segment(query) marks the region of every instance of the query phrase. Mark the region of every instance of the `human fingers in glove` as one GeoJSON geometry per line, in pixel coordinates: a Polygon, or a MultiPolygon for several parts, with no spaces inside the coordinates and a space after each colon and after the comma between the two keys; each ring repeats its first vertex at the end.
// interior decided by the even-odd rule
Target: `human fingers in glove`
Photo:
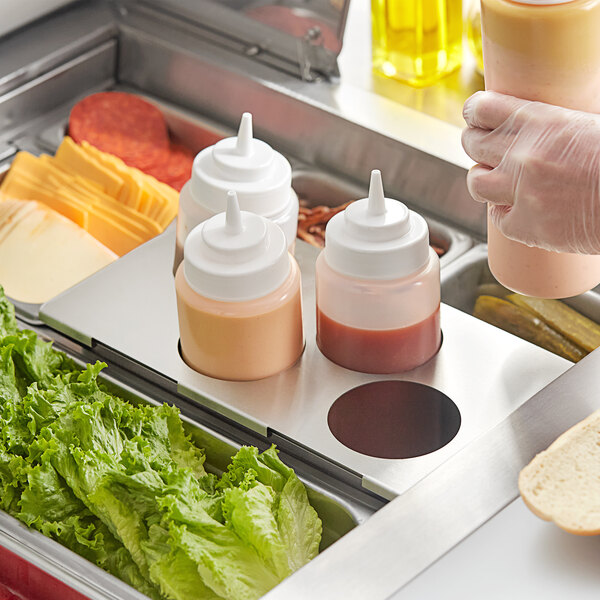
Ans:
{"type": "Polygon", "coordinates": [[[489,203],[492,222],[507,237],[525,244],[555,251],[589,254],[600,254],[600,116],[541,103],[528,101],[493,92],[478,92],[468,99],[464,107],[464,117],[468,127],[463,132],[462,143],[467,154],[478,163],[467,175],[468,189],[475,200],[489,203]]]}

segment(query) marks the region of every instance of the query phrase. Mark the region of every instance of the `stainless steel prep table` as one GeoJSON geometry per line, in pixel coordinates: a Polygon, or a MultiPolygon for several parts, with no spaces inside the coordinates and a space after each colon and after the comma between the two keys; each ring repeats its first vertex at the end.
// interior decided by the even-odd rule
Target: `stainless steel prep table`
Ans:
{"type": "MultiPolygon", "coordinates": [[[[535,543],[543,529],[537,517],[523,512],[518,505],[510,504],[518,497],[517,479],[520,469],[564,431],[600,407],[597,391],[600,369],[600,351],[598,349],[532,398],[505,420],[448,461],[406,493],[376,513],[365,525],[352,532],[266,596],[270,600],[299,600],[307,597],[356,599],[375,598],[400,600],[418,597],[427,600],[442,595],[451,597],[471,597],[467,583],[478,568],[478,557],[473,550],[486,554],[486,544],[504,544],[518,557],[535,543]],[[456,585],[440,575],[449,573],[449,566],[466,569],[457,578],[456,585]]],[[[511,592],[501,597],[530,598],[529,589],[536,587],[540,596],[558,598],[553,592],[576,583],[568,597],[585,592],[591,580],[598,582],[597,573],[588,576],[550,567],[552,551],[527,558],[535,567],[520,587],[517,579],[501,588],[511,592]]],[[[545,531],[548,540],[560,541],[554,549],[558,555],[575,546],[585,562],[584,570],[597,555],[598,544],[581,537],[578,541],[545,531]]],[[[491,567],[484,556],[480,561],[488,574],[497,568],[507,579],[519,577],[520,573],[510,558],[491,567]]],[[[483,591],[485,582],[482,578],[474,591],[483,591]]],[[[541,523],[547,530],[555,526],[548,523],[541,523]]],[[[488,589],[484,597],[495,597],[488,589]]]]}
{"type": "MultiPolygon", "coordinates": [[[[515,497],[517,472],[533,454],[593,407],[577,384],[597,368],[598,352],[571,369],[565,361],[444,305],[443,311],[445,342],[435,361],[402,377],[444,389],[463,411],[463,425],[457,437],[442,450],[418,459],[387,461],[358,455],[333,439],[323,419],[335,396],[357,384],[383,379],[344,371],[320,357],[312,341],[311,276],[315,251],[300,243],[298,252],[305,276],[305,307],[309,347],[298,367],[278,377],[248,385],[214,382],[191,371],[179,358],[171,274],[172,229],[43,307],[46,321],[91,347],[90,356],[109,356],[114,365],[121,365],[123,378],[157,385],[192,410],[203,410],[215,423],[232,428],[242,439],[277,440],[299,468],[377,509],[385,502],[369,492],[392,500],[267,596],[275,598],[388,598],[515,497]],[[567,370],[565,375],[530,401],[530,396],[567,370]],[[567,406],[560,404],[565,391],[579,398],[567,406]],[[139,339],[126,334],[135,326],[139,339]],[[146,326],[151,317],[155,330],[146,326]]],[[[49,125],[64,117],[65,108],[87,93],[119,84],[232,128],[243,110],[254,112],[257,135],[304,164],[361,185],[374,165],[383,170],[388,193],[479,240],[485,233],[485,209],[469,200],[464,178],[470,163],[460,148],[460,129],[341,80],[305,82],[276,61],[256,60],[247,43],[220,44],[199,25],[198,7],[192,2],[122,2],[87,1],[0,42],[0,53],[9,46],[13,55],[34,49],[38,57],[16,76],[9,61],[0,68],[6,87],[0,90],[0,141],[7,158],[17,149],[37,149],[49,125]],[[171,10],[174,4],[182,6],[184,18],[171,10]],[[49,22],[52,35],[41,36],[49,22]]]]}

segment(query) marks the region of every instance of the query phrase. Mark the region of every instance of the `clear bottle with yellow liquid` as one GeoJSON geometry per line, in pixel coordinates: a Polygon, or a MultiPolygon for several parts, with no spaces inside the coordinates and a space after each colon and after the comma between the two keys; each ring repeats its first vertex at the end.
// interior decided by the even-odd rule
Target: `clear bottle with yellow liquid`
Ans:
{"type": "Polygon", "coordinates": [[[372,0],[372,21],[373,67],[376,72],[418,87],[429,85],[460,66],[462,57],[462,0],[372,0]]]}

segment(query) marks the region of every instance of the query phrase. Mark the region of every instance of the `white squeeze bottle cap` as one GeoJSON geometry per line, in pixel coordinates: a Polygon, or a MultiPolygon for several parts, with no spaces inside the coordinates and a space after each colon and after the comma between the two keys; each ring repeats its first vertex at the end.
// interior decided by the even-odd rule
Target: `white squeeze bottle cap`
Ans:
{"type": "Polygon", "coordinates": [[[240,209],[236,193],[229,190],[227,198],[227,209],[195,227],[186,238],[184,249],[184,276],[189,286],[201,296],[222,301],[243,301],[264,297],[282,285],[288,276],[291,266],[284,233],[278,225],[261,216],[240,209]]]}
{"type": "Polygon", "coordinates": [[[190,183],[192,195],[208,209],[215,213],[223,211],[226,201],[227,192],[233,188],[237,192],[240,208],[268,217],[273,217],[278,214],[291,203],[291,166],[286,158],[266,143],[253,137],[251,113],[243,113],[237,136],[224,139],[201,151],[194,159],[190,183]]]}
{"type": "Polygon", "coordinates": [[[326,229],[324,257],[330,267],[341,274],[360,279],[389,280],[410,276],[425,266],[429,259],[429,235],[427,223],[420,215],[410,210],[402,203],[384,196],[381,174],[380,170],[372,170],[371,175],[369,197],[354,202],[331,219],[326,229]]]}

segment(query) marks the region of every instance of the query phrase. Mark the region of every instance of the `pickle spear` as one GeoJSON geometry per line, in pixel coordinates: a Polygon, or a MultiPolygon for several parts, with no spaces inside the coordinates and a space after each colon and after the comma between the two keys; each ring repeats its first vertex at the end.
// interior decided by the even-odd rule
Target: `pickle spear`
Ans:
{"type": "Polygon", "coordinates": [[[587,352],[553,329],[533,313],[522,307],[500,298],[483,295],[477,298],[474,309],[473,315],[478,318],[567,359],[576,362],[585,356],[587,352]]]}
{"type": "Polygon", "coordinates": [[[542,299],[529,297],[518,294],[511,294],[506,298],[515,304],[532,312],[550,326],[577,345],[589,352],[600,346],[600,326],[562,302],[555,300],[542,299]]]}

